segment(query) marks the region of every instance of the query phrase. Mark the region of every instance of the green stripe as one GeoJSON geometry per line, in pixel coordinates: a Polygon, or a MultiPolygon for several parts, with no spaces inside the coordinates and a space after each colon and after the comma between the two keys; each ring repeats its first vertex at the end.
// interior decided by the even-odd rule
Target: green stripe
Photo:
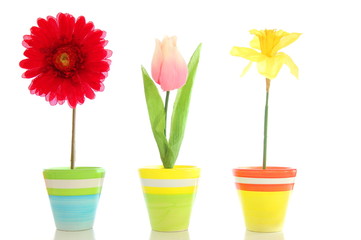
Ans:
{"type": "Polygon", "coordinates": [[[196,194],[188,194],[170,195],[148,194],[144,194],[149,214],[150,221],[152,226],[152,229],[156,231],[182,231],[188,229],[189,222],[192,208],[195,197],[196,194]]]}
{"type": "Polygon", "coordinates": [[[105,170],[103,168],[97,167],[78,167],[74,169],[70,169],[65,167],[61,167],[57,168],[53,168],[45,169],[43,173],[45,179],[61,179],[65,180],[72,179],[86,179],[103,178],[105,174],[105,170]]]}
{"type": "Polygon", "coordinates": [[[47,188],[48,193],[49,195],[60,196],[73,196],[88,195],[97,194],[101,193],[101,187],[97,187],[93,188],[89,188],[71,189],[63,189],[51,188],[47,188]]]}

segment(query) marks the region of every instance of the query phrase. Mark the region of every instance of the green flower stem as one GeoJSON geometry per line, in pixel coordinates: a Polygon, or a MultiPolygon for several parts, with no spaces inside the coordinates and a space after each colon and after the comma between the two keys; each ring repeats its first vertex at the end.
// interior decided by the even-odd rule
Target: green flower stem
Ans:
{"type": "Polygon", "coordinates": [[[268,103],[269,95],[270,79],[266,78],[266,102],[265,107],[264,124],[264,136],[263,153],[263,169],[266,169],[267,153],[267,141],[268,123],[268,103]]]}
{"type": "Polygon", "coordinates": [[[164,108],[165,112],[165,123],[164,134],[166,138],[167,135],[167,114],[168,104],[170,91],[166,91],[165,106],[164,108]]]}
{"type": "Polygon", "coordinates": [[[74,169],[75,167],[75,135],[76,119],[76,109],[75,107],[72,111],[72,129],[71,146],[71,157],[70,161],[71,163],[71,167],[69,168],[74,169]]]}

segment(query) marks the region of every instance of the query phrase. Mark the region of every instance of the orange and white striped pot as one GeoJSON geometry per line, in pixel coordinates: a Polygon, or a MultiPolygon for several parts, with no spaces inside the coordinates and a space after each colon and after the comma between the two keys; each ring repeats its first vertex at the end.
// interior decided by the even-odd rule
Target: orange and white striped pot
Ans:
{"type": "Polygon", "coordinates": [[[262,167],[242,167],[233,169],[233,173],[235,177],[237,190],[242,204],[246,227],[249,231],[260,232],[277,232],[282,231],[286,213],[289,197],[293,189],[296,175],[297,169],[285,167],[267,167],[266,169],[262,169],[262,167]]]}

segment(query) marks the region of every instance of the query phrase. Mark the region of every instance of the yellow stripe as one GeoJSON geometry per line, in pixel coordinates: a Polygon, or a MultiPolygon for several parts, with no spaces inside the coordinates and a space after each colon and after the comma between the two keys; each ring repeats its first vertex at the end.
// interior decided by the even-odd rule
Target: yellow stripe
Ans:
{"type": "Polygon", "coordinates": [[[151,166],[139,169],[139,173],[141,178],[150,179],[182,179],[187,178],[185,179],[194,178],[199,178],[200,174],[200,168],[198,168],[194,166],[185,166],[181,165],[177,166],[177,165],[172,169],[166,169],[159,165],[160,166],[151,166]]]}
{"type": "Polygon", "coordinates": [[[258,232],[277,232],[282,231],[282,229],[286,213],[289,197],[293,191],[267,192],[245,191],[238,190],[239,197],[242,203],[245,219],[246,225],[248,230],[258,232]]]}
{"type": "Polygon", "coordinates": [[[144,193],[151,194],[190,194],[195,192],[197,188],[196,186],[192,186],[190,187],[143,187],[143,189],[144,193]]]}

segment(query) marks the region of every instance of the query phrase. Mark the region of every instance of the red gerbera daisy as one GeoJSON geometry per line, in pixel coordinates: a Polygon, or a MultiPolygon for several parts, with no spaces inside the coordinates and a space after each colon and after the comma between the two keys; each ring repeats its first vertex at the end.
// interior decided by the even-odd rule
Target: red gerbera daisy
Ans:
{"type": "Polygon", "coordinates": [[[51,105],[62,104],[67,100],[70,107],[74,108],[79,104],[84,103],[85,98],[94,99],[95,95],[94,91],[103,91],[104,87],[103,82],[106,77],[109,70],[111,51],[104,48],[108,42],[104,39],[106,32],[95,28],[93,22],[87,22],[82,15],[77,20],[70,14],[59,13],[56,18],[49,15],[46,19],[40,18],[37,21],[38,27],[34,26],[30,29],[31,35],[24,35],[23,46],[27,48],[23,54],[28,58],[20,61],[20,67],[28,70],[23,74],[22,78],[33,78],[29,88],[31,93],[44,97],[51,105]]]}

